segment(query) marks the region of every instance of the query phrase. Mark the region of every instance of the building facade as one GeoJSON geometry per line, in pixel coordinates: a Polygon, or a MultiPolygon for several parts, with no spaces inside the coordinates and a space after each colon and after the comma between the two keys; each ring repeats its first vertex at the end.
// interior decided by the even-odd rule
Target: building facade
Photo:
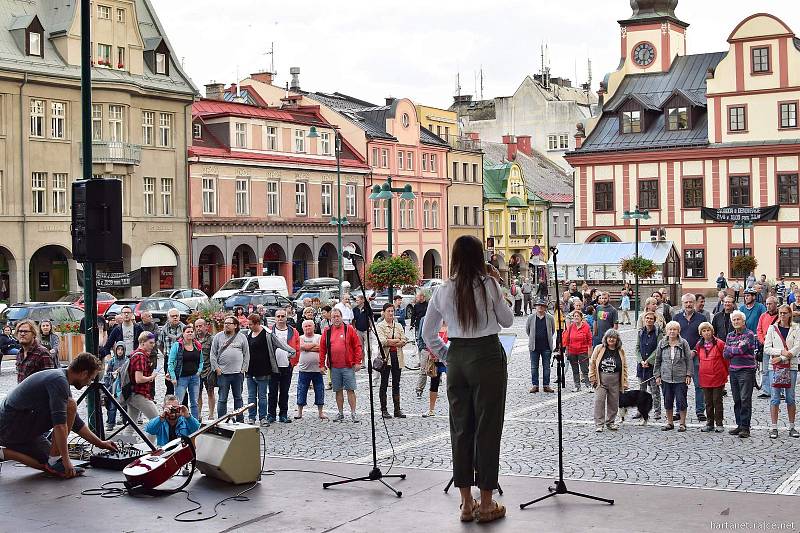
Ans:
{"type": "Polygon", "coordinates": [[[575,234],[578,242],[647,240],[652,229],[663,229],[667,240],[674,241],[682,257],[683,288],[698,290],[712,289],[719,271],[732,278],[744,275],[731,269],[731,259],[740,254],[754,255],[759,264],[757,271],[771,278],[800,278],[800,199],[798,195],[798,172],[800,168],[800,138],[797,121],[800,75],[800,42],[786,24],[770,14],[756,14],[739,23],[728,37],[727,52],[686,55],[685,24],[674,15],[675,2],[632,2],[634,11],[630,19],[621,21],[622,68],[608,76],[601,89],[603,114],[586,124],[585,133],[576,134],[580,147],[567,157],[576,170],[578,223],[575,234]],[[760,208],[779,205],[777,220],[757,221],[753,228],[735,229],[732,224],[702,219],[702,207],[760,208]],[[632,221],[623,219],[623,212],[637,208],[648,209],[651,219],[643,221],[637,237],[632,221]]]}
{"type": "Polygon", "coordinates": [[[428,130],[447,142],[450,147],[447,157],[446,167],[450,183],[447,195],[448,239],[447,248],[451,249],[455,240],[462,235],[472,235],[480,239],[484,238],[483,219],[483,155],[478,134],[465,134],[459,131],[456,112],[417,104],[417,112],[421,124],[428,130]]]}
{"type": "MultiPolygon", "coordinates": [[[[79,265],[72,259],[70,230],[71,182],[81,178],[80,19],[77,3],[58,0],[30,2],[0,1],[0,120],[0,231],[4,236],[0,245],[0,301],[53,300],[80,287],[79,265]]],[[[189,284],[186,199],[186,152],[195,88],[181,69],[149,0],[92,3],[93,104],[92,109],[93,174],[123,182],[123,261],[98,265],[98,271],[133,272],[142,284],[119,291],[121,295],[149,294],[159,289],[189,284]]]]}
{"type": "MultiPolygon", "coordinates": [[[[341,197],[341,215],[349,222],[341,228],[343,245],[354,244],[359,254],[365,249],[365,222],[364,184],[368,166],[346,141],[342,141],[339,161],[341,190],[337,186],[336,129],[321,116],[318,106],[301,106],[292,101],[285,102],[281,108],[246,104],[235,88],[224,93],[217,91],[210,94],[216,98],[201,100],[193,105],[193,144],[189,152],[190,217],[193,284],[211,295],[230,278],[257,275],[282,275],[291,291],[298,288],[305,279],[317,277],[338,277],[337,226],[330,222],[339,216],[338,202],[341,197]]],[[[355,273],[345,271],[345,279],[355,286],[355,273]]]]}

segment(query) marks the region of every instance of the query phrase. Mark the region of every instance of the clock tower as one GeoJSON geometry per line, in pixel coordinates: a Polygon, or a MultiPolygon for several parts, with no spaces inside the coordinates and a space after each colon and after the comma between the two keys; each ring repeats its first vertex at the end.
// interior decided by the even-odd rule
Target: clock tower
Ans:
{"type": "Polygon", "coordinates": [[[629,0],[633,12],[630,18],[619,21],[621,29],[621,58],[622,70],[629,74],[660,72],[668,71],[675,56],[686,54],[686,31],[688,24],[678,19],[674,13],[679,0],[629,0]]]}

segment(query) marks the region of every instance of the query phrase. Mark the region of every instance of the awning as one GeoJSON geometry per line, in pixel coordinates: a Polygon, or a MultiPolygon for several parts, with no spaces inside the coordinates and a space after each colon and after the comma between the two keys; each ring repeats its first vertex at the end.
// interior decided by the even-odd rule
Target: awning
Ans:
{"type": "MultiPolygon", "coordinates": [[[[603,243],[561,243],[557,245],[559,266],[586,265],[618,265],[621,260],[635,255],[635,242],[605,242],[603,243]]],[[[664,265],[673,247],[673,241],[660,241],[650,242],[644,241],[639,243],[639,256],[651,260],[657,265],[664,265]]],[[[547,263],[552,264],[552,254],[547,263]]]]}
{"type": "Polygon", "coordinates": [[[152,267],[173,266],[177,266],[177,259],[174,252],[168,246],[161,244],[153,244],[148,247],[141,256],[141,268],[152,267]]]}

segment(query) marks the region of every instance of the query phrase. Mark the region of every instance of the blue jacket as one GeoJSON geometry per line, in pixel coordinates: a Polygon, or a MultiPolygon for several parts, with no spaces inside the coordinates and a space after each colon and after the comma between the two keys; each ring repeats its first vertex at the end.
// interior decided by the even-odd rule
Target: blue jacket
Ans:
{"type": "Polygon", "coordinates": [[[746,320],[746,328],[752,332],[756,333],[761,315],[766,312],[766,308],[764,304],[756,302],[749,311],[744,303],[739,307],[739,311],[745,314],[746,320]]]}
{"type": "MultiPolygon", "coordinates": [[[[169,442],[169,424],[166,420],[158,416],[150,419],[145,427],[144,431],[149,434],[156,436],[156,440],[158,447],[163,446],[169,442]]],[[[188,417],[179,416],[176,425],[176,436],[189,436],[200,428],[200,422],[191,415],[188,417]]]]}
{"type": "MultiPolygon", "coordinates": [[[[183,338],[181,337],[177,342],[173,343],[168,356],[168,372],[176,383],[182,372],[183,338]]],[[[203,372],[203,361],[202,348],[199,342],[194,340],[195,348],[200,355],[200,360],[197,375],[203,372]]]]}

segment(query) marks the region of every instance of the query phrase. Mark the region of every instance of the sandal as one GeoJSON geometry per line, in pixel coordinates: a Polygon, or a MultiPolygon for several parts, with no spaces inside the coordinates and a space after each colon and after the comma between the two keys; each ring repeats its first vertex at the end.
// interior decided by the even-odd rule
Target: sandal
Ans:
{"type": "Polygon", "coordinates": [[[460,506],[461,511],[460,516],[460,522],[470,522],[474,520],[476,516],[479,505],[477,501],[473,499],[469,509],[465,509],[462,502],[460,506]]]}
{"type": "Polygon", "coordinates": [[[482,511],[478,508],[476,514],[476,518],[478,523],[486,523],[505,517],[506,513],[506,507],[500,504],[493,500],[493,507],[490,511],[486,512],[482,511]]]}
{"type": "Polygon", "coordinates": [[[680,424],[679,427],[678,432],[685,432],[686,430],[686,425],[684,424],[680,424]]]}
{"type": "Polygon", "coordinates": [[[674,429],[674,424],[670,423],[668,423],[661,428],[662,431],[669,431],[674,429]]]}

